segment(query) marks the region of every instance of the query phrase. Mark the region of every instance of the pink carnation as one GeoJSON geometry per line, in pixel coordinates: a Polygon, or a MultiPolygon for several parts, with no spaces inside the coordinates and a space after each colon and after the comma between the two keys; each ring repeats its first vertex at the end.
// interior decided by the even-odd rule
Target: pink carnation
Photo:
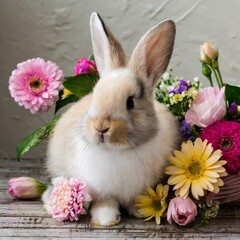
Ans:
{"type": "Polygon", "coordinates": [[[86,184],[81,182],[76,178],[67,179],[60,177],[56,179],[54,188],[51,194],[51,206],[50,212],[51,210],[52,217],[58,221],[70,220],[71,221],[76,221],[79,219],[79,215],[86,214],[86,209],[88,208],[89,204],[92,200],[91,196],[86,192],[86,184]]]}
{"type": "Polygon", "coordinates": [[[218,121],[211,125],[210,125],[201,131],[200,136],[202,140],[203,140],[207,139],[209,143],[212,143],[212,146],[214,150],[220,149],[222,152],[222,159],[227,161],[227,164],[224,166],[229,174],[236,174],[239,172],[240,168],[240,123],[232,121],[218,121]]]}
{"type": "Polygon", "coordinates": [[[14,70],[11,75],[9,81],[9,89],[11,95],[14,99],[20,106],[24,106],[26,109],[30,109],[31,113],[35,113],[41,111],[47,111],[58,99],[58,95],[59,91],[63,88],[62,83],[63,73],[55,63],[48,61],[47,62],[40,58],[30,59],[17,65],[17,69],[14,70]]]}
{"type": "Polygon", "coordinates": [[[97,68],[94,61],[86,59],[87,58],[81,58],[78,62],[76,66],[75,67],[75,73],[76,75],[83,74],[96,73],[96,74],[98,73],[97,68]]]}

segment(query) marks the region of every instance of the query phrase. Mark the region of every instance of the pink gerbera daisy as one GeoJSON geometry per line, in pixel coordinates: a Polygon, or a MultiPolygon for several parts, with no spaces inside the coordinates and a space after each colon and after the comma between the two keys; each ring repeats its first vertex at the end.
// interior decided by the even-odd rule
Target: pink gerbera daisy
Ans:
{"type": "Polygon", "coordinates": [[[59,221],[69,220],[72,221],[77,221],[80,215],[87,213],[86,209],[88,208],[90,203],[92,200],[91,196],[86,192],[86,184],[81,182],[76,178],[67,179],[60,177],[56,179],[54,188],[51,194],[51,199],[50,210],[53,218],[59,221]]]}
{"type": "Polygon", "coordinates": [[[63,73],[55,63],[48,61],[47,62],[40,58],[30,59],[17,65],[17,69],[14,70],[11,75],[9,81],[9,89],[11,95],[14,99],[20,106],[24,106],[26,109],[30,109],[31,113],[35,113],[41,111],[47,111],[58,99],[58,95],[59,91],[63,88],[62,83],[63,73]]]}
{"type": "Polygon", "coordinates": [[[200,136],[204,141],[206,139],[211,143],[214,150],[220,149],[222,152],[222,159],[226,160],[227,164],[224,166],[229,174],[236,174],[239,172],[240,168],[240,123],[232,121],[216,121],[214,124],[210,125],[201,131],[200,136]]]}

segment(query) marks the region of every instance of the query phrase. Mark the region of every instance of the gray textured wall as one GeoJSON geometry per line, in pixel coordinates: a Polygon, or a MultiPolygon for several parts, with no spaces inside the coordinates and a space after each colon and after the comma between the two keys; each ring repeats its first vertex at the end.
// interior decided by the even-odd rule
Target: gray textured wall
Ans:
{"type": "MultiPolygon", "coordinates": [[[[18,62],[38,56],[55,62],[59,65],[66,75],[72,74],[76,59],[87,56],[92,52],[91,48],[89,28],[89,19],[91,12],[95,11],[99,12],[105,21],[123,44],[129,55],[140,37],[151,27],[162,19],[167,17],[176,21],[177,29],[177,35],[174,53],[170,65],[177,74],[189,79],[195,76],[201,76],[200,65],[197,60],[199,53],[199,46],[203,41],[208,40],[213,42],[220,47],[222,73],[226,81],[239,83],[240,48],[239,44],[240,34],[240,0],[234,0],[229,1],[223,0],[154,0],[150,1],[128,0],[116,1],[110,0],[5,0],[0,0],[0,22],[1,26],[0,43],[0,109],[1,113],[0,122],[0,157],[15,157],[15,146],[22,138],[52,118],[53,111],[39,115],[32,115],[26,110],[18,106],[9,95],[8,86],[8,78],[18,62]]],[[[30,153],[26,157],[43,157],[45,152],[45,146],[41,146],[30,153]]]]}

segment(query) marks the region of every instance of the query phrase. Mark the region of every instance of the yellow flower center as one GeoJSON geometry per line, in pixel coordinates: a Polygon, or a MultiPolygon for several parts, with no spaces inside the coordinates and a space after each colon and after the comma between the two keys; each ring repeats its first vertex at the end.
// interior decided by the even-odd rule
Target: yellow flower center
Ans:
{"type": "Polygon", "coordinates": [[[194,162],[190,165],[189,169],[191,173],[191,174],[195,175],[199,175],[201,171],[201,167],[199,163],[200,162],[194,162]]]}
{"type": "Polygon", "coordinates": [[[155,211],[160,211],[162,209],[162,205],[160,200],[153,200],[152,204],[155,211]]]}
{"type": "Polygon", "coordinates": [[[31,88],[38,89],[42,87],[42,81],[39,79],[37,79],[33,78],[30,82],[30,84],[31,88]]]}
{"type": "Polygon", "coordinates": [[[193,160],[188,167],[186,172],[189,179],[197,179],[202,175],[204,170],[204,166],[201,163],[201,162],[194,160],[193,160]]]}

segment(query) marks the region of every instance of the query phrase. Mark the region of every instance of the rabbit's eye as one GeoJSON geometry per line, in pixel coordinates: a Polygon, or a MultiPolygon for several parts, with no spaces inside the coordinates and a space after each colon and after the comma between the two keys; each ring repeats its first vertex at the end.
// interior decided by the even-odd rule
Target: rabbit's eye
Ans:
{"type": "Polygon", "coordinates": [[[129,96],[131,97],[128,97],[126,102],[126,106],[128,110],[131,109],[135,108],[134,107],[134,103],[133,96],[129,96]]]}

